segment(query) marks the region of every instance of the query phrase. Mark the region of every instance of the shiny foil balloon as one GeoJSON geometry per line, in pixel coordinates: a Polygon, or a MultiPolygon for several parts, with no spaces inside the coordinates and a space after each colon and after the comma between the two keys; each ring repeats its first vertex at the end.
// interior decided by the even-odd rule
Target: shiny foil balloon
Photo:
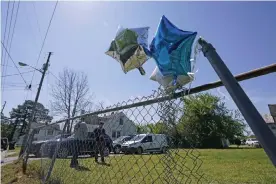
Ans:
{"type": "Polygon", "coordinates": [[[178,28],[174,25],[164,16],[162,17],[155,35],[151,43],[150,48],[151,56],[153,57],[162,76],[169,76],[173,77],[174,82],[172,83],[176,84],[177,80],[177,76],[183,75],[188,77],[188,72],[191,72],[191,64],[190,60],[191,58],[192,46],[197,34],[197,32],[184,31],[178,28]]]}
{"type": "Polygon", "coordinates": [[[179,87],[181,87],[193,81],[194,79],[194,73],[192,73],[188,72],[187,75],[178,75],[176,79],[176,80],[174,85],[174,77],[171,75],[163,76],[159,70],[157,66],[152,73],[150,77],[150,79],[157,82],[167,90],[167,91],[174,90],[179,87]]]}
{"type": "Polygon", "coordinates": [[[137,68],[140,71],[141,75],[145,75],[145,72],[142,66],[149,58],[150,52],[149,54],[148,45],[148,27],[142,27],[144,28],[123,29],[119,29],[114,40],[112,41],[110,46],[106,54],[117,60],[121,65],[122,69],[125,73],[129,72],[129,71],[137,68]]]}

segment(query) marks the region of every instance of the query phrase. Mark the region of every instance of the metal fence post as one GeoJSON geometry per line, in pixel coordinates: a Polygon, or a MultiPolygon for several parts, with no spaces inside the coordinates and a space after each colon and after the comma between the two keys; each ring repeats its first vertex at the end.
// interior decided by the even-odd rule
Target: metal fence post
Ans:
{"type": "Polygon", "coordinates": [[[273,133],[266,124],[264,120],[244,91],[239,84],[225,64],[218,54],[215,49],[211,44],[206,42],[204,39],[200,38],[198,42],[202,46],[202,50],[204,55],[209,61],[221,80],[235,103],[241,112],[245,119],[257,138],[260,142],[266,153],[276,168],[276,138],[273,133]]]}
{"type": "Polygon", "coordinates": [[[25,173],[27,168],[28,159],[29,157],[30,151],[34,136],[35,132],[36,129],[33,129],[29,135],[26,145],[25,153],[22,154],[25,154],[25,158],[23,159],[23,163],[22,167],[23,169],[23,173],[25,173]]]}

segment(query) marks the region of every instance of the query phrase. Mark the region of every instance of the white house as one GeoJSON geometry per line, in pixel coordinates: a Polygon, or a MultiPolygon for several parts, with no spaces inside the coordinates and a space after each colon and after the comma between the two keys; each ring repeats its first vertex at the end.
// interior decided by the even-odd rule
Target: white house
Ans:
{"type": "Polygon", "coordinates": [[[133,121],[132,121],[122,112],[118,112],[120,113],[114,113],[108,116],[101,117],[97,116],[93,116],[87,117],[85,119],[86,124],[87,123],[89,131],[92,131],[97,127],[100,120],[104,122],[104,126],[103,127],[106,131],[107,135],[108,135],[114,140],[119,137],[122,136],[136,134],[136,127],[133,121]]]}
{"type": "MultiPolygon", "coordinates": [[[[48,140],[53,138],[61,133],[60,126],[56,124],[57,125],[47,126],[42,128],[36,131],[34,137],[33,141],[48,140]]],[[[17,141],[16,140],[16,145],[22,145],[24,137],[24,135],[21,135],[17,141]]],[[[32,123],[32,128],[38,127],[44,125],[42,124],[36,123],[32,123]]]]}
{"type": "Polygon", "coordinates": [[[274,134],[276,137],[276,123],[274,121],[273,117],[267,114],[263,115],[263,117],[268,126],[274,134]]]}

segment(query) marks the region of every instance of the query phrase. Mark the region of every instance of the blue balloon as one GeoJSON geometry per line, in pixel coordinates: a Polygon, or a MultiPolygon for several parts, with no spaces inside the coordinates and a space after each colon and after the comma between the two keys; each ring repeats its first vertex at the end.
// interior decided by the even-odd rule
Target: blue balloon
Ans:
{"type": "Polygon", "coordinates": [[[174,25],[164,16],[162,17],[155,35],[150,45],[150,51],[152,56],[156,62],[158,68],[162,75],[165,76],[171,75],[174,76],[175,82],[178,75],[187,75],[188,72],[191,72],[191,64],[190,60],[192,50],[192,46],[197,34],[197,32],[184,31],[178,28],[174,25]]]}

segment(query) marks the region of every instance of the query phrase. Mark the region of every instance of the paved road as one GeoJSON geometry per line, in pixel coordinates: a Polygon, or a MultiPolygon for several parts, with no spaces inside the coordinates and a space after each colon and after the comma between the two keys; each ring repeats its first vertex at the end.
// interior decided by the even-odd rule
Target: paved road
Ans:
{"type": "MultiPolygon", "coordinates": [[[[6,154],[6,157],[5,159],[4,157],[4,163],[1,163],[1,167],[2,166],[12,163],[18,159],[18,156],[12,157],[7,157],[9,155],[11,155],[15,153],[16,152],[3,153],[2,151],[1,154],[6,154]]],[[[78,157],[80,158],[79,159],[91,158],[90,157],[89,155],[83,155],[78,157]]],[[[39,160],[42,158],[37,158],[31,157],[30,156],[29,161],[35,160],[39,160]]],[[[124,154],[111,154],[108,156],[121,156],[124,154]]],[[[71,157],[68,157],[68,159],[71,159],[71,157]]],[[[45,158],[43,159],[47,159],[49,158],[45,158]]]]}

